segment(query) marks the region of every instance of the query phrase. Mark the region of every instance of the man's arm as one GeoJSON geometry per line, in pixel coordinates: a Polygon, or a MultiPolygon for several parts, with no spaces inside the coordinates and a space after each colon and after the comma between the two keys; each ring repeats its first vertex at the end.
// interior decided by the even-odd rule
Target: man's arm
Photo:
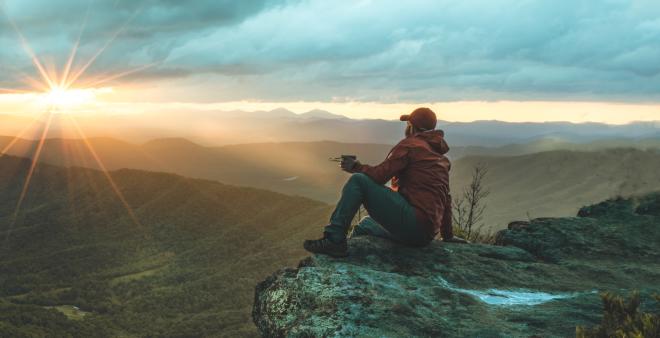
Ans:
{"type": "Polygon", "coordinates": [[[403,146],[397,145],[390,153],[386,159],[380,164],[376,166],[365,165],[358,162],[352,170],[355,173],[364,173],[370,177],[379,184],[385,184],[396,175],[402,171],[408,164],[408,148],[403,146]]]}

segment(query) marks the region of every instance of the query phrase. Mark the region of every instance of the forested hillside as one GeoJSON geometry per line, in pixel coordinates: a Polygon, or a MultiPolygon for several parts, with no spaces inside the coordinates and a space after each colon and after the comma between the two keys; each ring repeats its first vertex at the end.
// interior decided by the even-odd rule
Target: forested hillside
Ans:
{"type": "MultiPolygon", "coordinates": [[[[660,167],[660,154],[653,140],[633,143],[613,140],[587,144],[558,143],[550,141],[494,148],[465,148],[455,147],[449,152],[452,159],[451,186],[454,197],[460,197],[462,189],[470,183],[473,168],[478,164],[485,164],[490,170],[483,183],[491,192],[486,201],[485,223],[488,227],[502,229],[510,220],[549,216],[566,216],[574,214],[581,205],[593,204],[600,200],[618,195],[627,196],[660,189],[660,179],[649,168],[660,167]],[[618,147],[627,144],[637,147],[618,147]]],[[[137,145],[113,139],[96,138],[89,141],[108,169],[130,168],[175,173],[188,177],[210,179],[230,184],[260,188],[292,195],[304,196],[328,203],[335,203],[348,175],[337,168],[337,163],[328,161],[329,157],[354,153],[363,163],[376,164],[383,160],[390,149],[389,145],[324,142],[304,142],[248,144],[219,147],[205,147],[183,139],[163,139],[137,145]]],[[[64,166],[100,167],[83,141],[74,139],[47,139],[39,161],[64,166]]],[[[20,139],[11,150],[11,154],[29,156],[35,152],[35,142],[20,139]]],[[[0,137],[0,148],[12,139],[0,137]]]]}
{"type": "Polygon", "coordinates": [[[210,334],[231,337],[256,334],[249,318],[254,284],[277,267],[293,264],[304,255],[300,244],[304,238],[317,236],[330,210],[327,205],[301,197],[291,197],[262,190],[229,186],[212,181],[194,180],[171,174],[126,170],[111,172],[112,179],[134,213],[136,221],[132,219],[101,171],[38,165],[16,222],[12,217],[30,162],[24,159],[5,156],[0,158],[0,277],[0,336],[103,336],[184,336],[210,334]]]}
{"type": "Polygon", "coordinates": [[[461,196],[461,189],[471,182],[472,169],[479,164],[489,169],[483,184],[492,193],[484,200],[486,207],[484,217],[489,228],[503,229],[511,220],[526,220],[539,217],[562,217],[576,214],[581,206],[593,204],[603,199],[644,194],[660,190],[660,178],[655,168],[660,168],[660,153],[653,150],[644,151],[630,148],[626,149],[620,148],[589,152],[577,151],[553,151],[510,157],[480,156],[466,157],[454,163],[451,180],[454,197],[461,196]]]}
{"type": "MultiPolygon", "coordinates": [[[[188,177],[210,179],[233,184],[260,188],[292,195],[299,195],[327,202],[335,202],[346,177],[329,158],[345,154],[355,154],[365,163],[379,163],[386,155],[392,146],[379,144],[357,144],[330,142],[304,142],[247,144],[218,147],[205,147],[183,139],[163,139],[155,140],[139,145],[109,138],[91,138],[89,142],[108,169],[116,169],[127,168],[176,173],[188,177]]],[[[84,142],[79,139],[46,139],[40,161],[61,166],[79,166],[97,169],[100,168],[84,142]]],[[[38,143],[30,140],[20,139],[8,150],[8,154],[23,157],[32,157],[38,143]]],[[[12,137],[0,137],[0,150],[13,141],[12,137]]]]}

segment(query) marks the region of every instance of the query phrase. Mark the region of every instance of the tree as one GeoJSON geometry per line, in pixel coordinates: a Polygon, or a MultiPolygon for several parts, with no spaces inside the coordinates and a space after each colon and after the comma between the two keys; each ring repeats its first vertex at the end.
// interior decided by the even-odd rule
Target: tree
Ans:
{"type": "Polygon", "coordinates": [[[479,163],[474,168],[470,185],[464,188],[461,196],[453,200],[453,208],[452,219],[456,234],[472,242],[478,241],[479,242],[489,241],[491,237],[490,233],[484,234],[481,229],[486,225],[482,223],[486,204],[484,200],[491,192],[484,186],[483,181],[488,172],[488,168],[483,164],[479,163]]]}

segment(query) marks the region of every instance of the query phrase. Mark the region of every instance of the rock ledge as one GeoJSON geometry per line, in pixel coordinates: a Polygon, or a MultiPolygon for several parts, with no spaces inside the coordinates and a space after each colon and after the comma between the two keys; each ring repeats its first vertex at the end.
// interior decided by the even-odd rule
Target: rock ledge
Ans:
{"type": "MultiPolygon", "coordinates": [[[[618,208],[630,211],[613,215],[602,211],[598,205],[589,208],[600,212],[581,211],[586,217],[543,219],[512,223],[509,229],[498,233],[498,245],[464,245],[435,242],[424,248],[408,248],[380,238],[360,237],[349,240],[350,257],[339,259],[315,255],[301,261],[298,268],[279,270],[256,287],[253,318],[262,335],[267,337],[352,336],[457,336],[574,336],[576,325],[594,325],[599,322],[602,311],[598,291],[610,290],[620,293],[639,288],[643,295],[660,291],[654,282],[660,279],[660,255],[652,244],[660,242],[660,218],[643,208],[618,208]]],[[[606,203],[628,203],[628,199],[620,201],[606,203]]]]}

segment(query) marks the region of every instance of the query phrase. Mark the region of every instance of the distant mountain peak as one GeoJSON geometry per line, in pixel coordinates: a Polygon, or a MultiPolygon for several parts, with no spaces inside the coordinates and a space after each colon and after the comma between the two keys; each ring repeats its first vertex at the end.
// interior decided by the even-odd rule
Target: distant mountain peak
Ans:
{"type": "Polygon", "coordinates": [[[274,116],[282,117],[295,116],[297,115],[293,112],[285,108],[281,107],[268,111],[268,113],[274,116]]]}
{"type": "Polygon", "coordinates": [[[202,146],[196,143],[185,138],[179,137],[171,137],[169,138],[160,138],[151,140],[147,142],[142,145],[144,147],[167,147],[188,148],[201,148],[202,146]]]}
{"type": "Polygon", "coordinates": [[[318,109],[314,109],[298,115],[301,117],[306,118],[311,118],[332,119],[347,119],[347,117],[343,115],[336,114],[323,110],[318,109]]]}

